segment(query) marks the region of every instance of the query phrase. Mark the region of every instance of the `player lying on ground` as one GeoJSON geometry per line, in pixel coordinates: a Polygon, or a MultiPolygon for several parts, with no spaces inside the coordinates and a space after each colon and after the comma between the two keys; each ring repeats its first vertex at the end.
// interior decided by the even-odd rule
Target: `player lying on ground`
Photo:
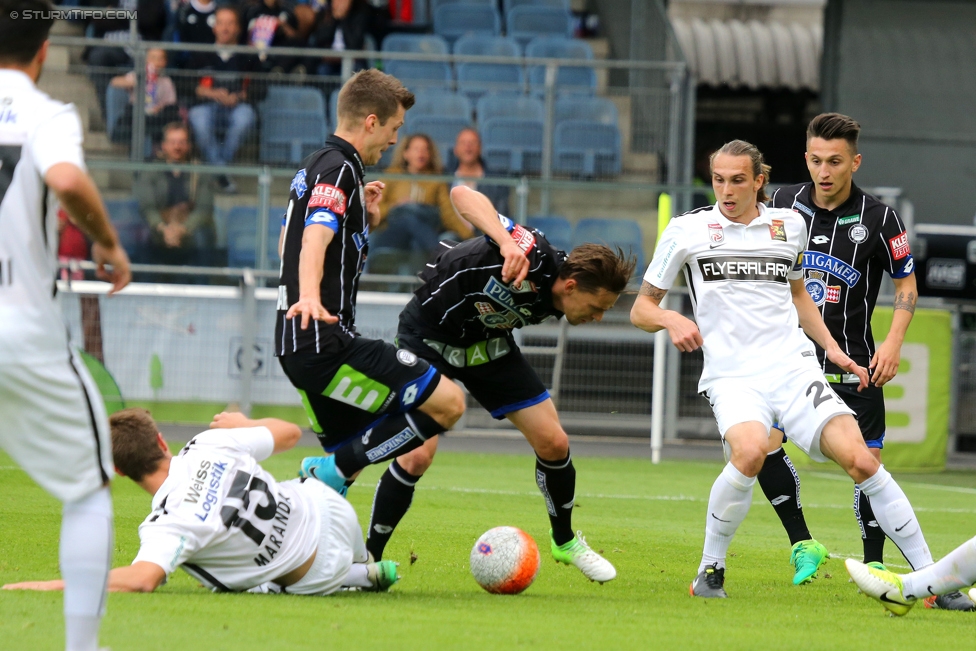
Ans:
{"type": "MultiPolygon", "coordinates": [[[[845,561],[847,570],[861,591],[880,602],[888,611],[898,616],[906,615],[919,597],[926,600],[935,596],[953,593],[976,584],[976,536],[935,563],[923,569],[902,575],[852,559],[845,561]]],[[[976,601],[976,588],[969,591],[969,598],[976,601]]]]}
{"type": "Polygon", "coordinates": [[[756,147],[739,140],[727,143],[712,156],[712,182],[718,203],[675,218],[664,231],[631,313],[633,324],[652,333],[666,328],[675,347],[686,353],[703,347],[704,366],[698,389],[709,399],[725,446],[731,451],[730,460],[712,487],[708,503],[704,551],[690,594],[703,597],[726,597],[724,582],[726,552],[737,529],[749,511],[756,477],[765,462],[772,422],[784,424],[791,440],[815,461],[835,460],[873,501],[879,525],[907,553],[927,553],[927,547],[913,510],[903,491],[866,447],[852,412],[826,383],[810,338],[819,343],[832,363],[860,378],[860,388],[867,385],[867,372],[844,354],[830,334],[803,283],[801,264],[807,236],[805,221],[794,211],[763,206],[769,170],[756,147]],[[683,268],[690,291],[697,324],[675,311],[662,309],[659,304],[683,268]]]}
{"type": "MultiPolygon", "coordinates": [[[[458,213],[487,235],[455,245],[444,243],[446,249],[421,274],[423,284],[401,314],[397,339],[400,360],[408,364],[428,363],[446,377],[463,382],[466,388],[497,419],[508,418],[525,436],[536,452],[535,479],[545,499],[551,525],[551,549],[555,560],[577,566],[589,579],[604,582],[617,576],[612,565],[588,547],[581,536],[574,535],[571,519],[575,493],[575,474],[568,439],[544,384],[521,354],[511,330],[565,316],[570,326],[599,320],[613,306],[634,272],[635,261],[598,244],[581,245],[568,254],[553,248],[541,233],[515,224],[498,214],[486,196],[460,185],[450,193],[458,213]]],[[[378,484],[366,547],[379,559],[388,540],[411,503],[415,485],[433,461],[438,438],[407,441],[378,484]]],[[[302,468],[338,488],[373,461],[359,437],[329,457],[306,458],[302,468]]]]}
{"type": "MultiPolygon", "coordinates": [[[[174,457],[147,410],[132,407],[113,414],[110,421],[114,458],[119,474],[129,477],[152,496],[152,511],[139,528],[141,547],[132,565],[114,569],[109,573],[109,591],[152,592],[179,566],[214,592],[245,591],[325,596],[345,586],[384,591],[398,580],[393,562],[369,563],[360,525],[351,504],[320,482],[295,479],[278,483],[258,462],[293,447],[302,436],[298,426],[276,419],[251,420],[239,413],[221,413],[214,417],[210,430],[197,435],[174,457]]],[[[8,584],[5,589],[62,590],[62,580],[8,584]]]]}

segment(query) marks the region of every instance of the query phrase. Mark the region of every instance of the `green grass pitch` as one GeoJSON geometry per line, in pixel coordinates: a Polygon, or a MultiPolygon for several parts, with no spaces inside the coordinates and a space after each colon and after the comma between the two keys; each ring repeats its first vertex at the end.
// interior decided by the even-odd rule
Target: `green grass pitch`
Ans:
{"type": "MultiPolygon", "coordinates": [[[[838,557],[829,561],[814,584],[792,587],[788,540],[757,486],[753,508],[731,547],[727,583],[730,600],[696,600],[687,595],[702,545],[705,504],[719,463],[665,462],[656,468],[644,460],[579,458],[576,523],[595,549],[602,550],[618,569],[618,579],[603,586],[586,581],[575,569],[556,565],[548,554],[545,506],[534,484],[532,456],[520,456],[443,453],[419,485],[414,504],[388,548],[387,557],[401,562],[402,581],[387,594],[346,593],[327,598],[209,593],[181,572],[154,594],[113,594],[102,630],[102,643],[116,651],[244,649],[500,649],[523,648],[608,649],[791,649],[929,649],[972,648],[976,641],[976,614],[915,609],[904,619],[887,618],[879,605],[856,593],[838,557]],[[499,524],[522,527],[539,542],[544,561],[535,584],[521,596],[494,596],[481,591],[468,572],[468,553],[479,534],[499,524]]],[[[59,506],[0,452],[0,583],[57,577],[59,506]]],[[[948,473],[937,475],[897,475],[914,504],[936,558],[976,534],[976,474],[948,473]]],[[[805,510],[814,535],[839,557],[860,555],[860,540],[852,512],[851,483],[825,465],[802,473],[805,510]]],[[[62,649],[61,593],[0,592],[0,649],[62,649]]],[[[149,509],[149,497],[126,478],[114,483],[116,523],[115,564],[130,563],[138,547],[137,527],[149,509]]],[[[380,467],[368,468],[349,496],[365,524],[380,467]]],[[[294,477],[304,451],[295,450],[263,464],[279,478],[294,477]]],[[[887,560],[896,570],[906,564],[889,542],[887,560]]]]}

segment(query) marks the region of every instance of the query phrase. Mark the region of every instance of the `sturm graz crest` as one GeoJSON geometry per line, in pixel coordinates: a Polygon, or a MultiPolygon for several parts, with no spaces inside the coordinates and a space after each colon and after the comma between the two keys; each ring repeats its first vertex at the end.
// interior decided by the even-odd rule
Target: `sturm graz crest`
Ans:
{"type": "Polygon", "coordinates": [[[825,303],[827,296],[827,286],[823,279],[824,275],[822,272],[814,271],[808,271],[805,283],[805,288],[815,304],[819,307],[825,303]]]}

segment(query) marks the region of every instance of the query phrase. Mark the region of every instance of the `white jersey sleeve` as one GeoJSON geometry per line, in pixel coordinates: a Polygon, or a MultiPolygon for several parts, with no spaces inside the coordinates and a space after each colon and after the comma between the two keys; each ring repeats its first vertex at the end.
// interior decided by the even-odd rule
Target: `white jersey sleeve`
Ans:
{"type": "Polygon", "coordinates": [[[37,170],[42,178],[53,165],[64,162],[72,164],[83,170],[86,169],[83,156],[82,143],[82,125],[74,105],[64,105],[45,122],[42,128],[37,129],[28,144],[37,170]]]}
{"type": "Polygon", "coordinates": [[[799,222],[800,235],[798,239],[798,252],[792,268],[788,275],[788,280],[800,280],[804,278],[803,267],[803,259],[805,248],[805,244],[808,240],[808,231],[805,221],[801,218],[799,222]]]}
{"type": "Polygon", "coordinates": [[[217,448],[221,448],[248,455],[260,462],[270,457],[274,449],[274,439],[269,429],[263,426],[247,428],[219,429],[209,430],[197,435],[187,444],[187,448],[196,445],[217,448]]]}
{"type": "Polygon", "coordinates": [[[677,220],[672,220],[665,229],[660,238],[655,250],[655,254],[644,275],[643,280],[660,289],[668,290],[672,287],[685,261],[687,253],[687,247],[682,226],[677,220]]]}

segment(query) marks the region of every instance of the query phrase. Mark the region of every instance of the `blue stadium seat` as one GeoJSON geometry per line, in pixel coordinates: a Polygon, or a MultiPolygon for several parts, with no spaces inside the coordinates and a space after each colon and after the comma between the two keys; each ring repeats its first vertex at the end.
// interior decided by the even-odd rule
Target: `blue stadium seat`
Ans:
{"type": "Polygon", "coordinates": [[[555,124],[568,120],[583,120],[617,126],[619,117],[616,105],[609,99],[601,97],[570,96],[557,98],[555,105],[555,124]]]}
{"type": "Polygon", "coordinates": [[[138,202],[135,198],[127,198],[125,199],[105,199],[104,203],[111,222],[115,225],[124,224],[141,224],[145,223],[141,215],[138,202]]]}
{"type": "Polygon", "coordinates": [[[337,110],[337,102],[339,93],[342,88],[337,88],[330,94],[329,111],[329,123],[332,125],[338,125],[337,110]]]}
{"type": "Polygon", "coordinates": [[[584,218],[580,220],[574,229],[573,242],[574,247],[584,243],[597,243],[604,244],[612,248],[618,246],[626,253],[636,255],[638,260],[635,273],[639,275],[644,272],[643,236],[639,224],[632,220],[624,219],[584,218]]]}
{"type": "Polygon", "coordinates": [[[325,114],[325,102],[320,90],[310,87],[288,86],[273,86],[268,86],[266,98],[260,103],[264,109],[273,110],[306,111],[325,114]]]}
{"type": "MultiPolygon", "coordinates": [[[[526,48],[526,57],[593,60],[593,53],[591,47],[583,41],[562,37],[545,36],[533,39],[526,48]]],[[[579,93],[592,95],[596,87],[596,76],[594,68],[581,66],[567,66],[558,68],[556,80],[556,91],[562,93],[579,93]]],[[[530,93],[545,94],[545,77],[546,71],[544,66],[529,66],[530,93]]]]}
{"type": "Polygon", "coordinates": [[[491,93],[480,98],[477,103],[478,120],[482,122],[494,118],[502,117],[541,120],[545,120],[545,104],[537,98],[511,94],[491,93]]]}
{"type": "Polygon", "coordinates": [[[394,33],[385,37],[382,46],[382,52],[437,54],[449,54],[449,48],[447,42],[441,37],[436,35],[394,33]]]}
{"type": "MultiPolygon", "coordinates": [[[[490,6],[496,9],[498,4],[497,0],[429,0],[431,9],[431,11],[435,11],[439,6],[450,4],[469,4],[490,6]]],[[[416,4],[423,4],[419,2],[415,4],[415,12],[416,10],[416,4]]]]}
{"type": "Polygon", "coordinates": [[[487,93],[504,92],[512,92],[519,93],[523,92],[525,80],[522,66],[511,64],[463,63],[458,65],[458,89],[473,99],[476,99],[487,93]]]}
{"type": "Polygon", "coordinates": [[[114,224],[121,246],[128,254],[132,262],[141,262],[143,258],[144,248],[149,238],[150,233],[148,225],[141,221],[139,222],[127,222],[114,224]]]}
{"type": "Polygon", "coordinates": [[[571,37],[573,32],[572,15],[568,10],[555,7],[522,5],[514,7],[507,12],[506,23],[508,36],[514,38],[524,45],[539,36],[558,36],[571,37]]]}
{"type": "Polygon", "coordinates": [[[522,57],[522,48],[518,42],[508,37],[496,36],[481,34],[469,34],[458,39],[453,46],[453,54],[458,55],[518,57],[522,57]]]}
{"type": "Polygon", "coordinates": [[[232,207],[226,214],[228,240],[232,234],[244,233],[255,233],[257,228],[258,220],[258,210],[256,206],[237,205],[232,207]]]}
{"type": "Polygon", "coordinates": [[[621,169],[621,139],[617,126],[579,120],[568,120],[556,125],[554,141],[553,169],[558,172],[566,173],[578,176],[606,176],[619,174],[621,169]]]}
{"type": "Polygon", "coordinates": [[[452,85],[452,76],[450,64],[443,62],[419,61],[387,61],[384,67],[387,73],[393,75],[407,86],[413,88],[418,86],[448,88],[452,85]]]}
{"type": "Polygon", "coordinates": [[[505,0],[505,5],[508,10],[522,6],[539,6],[559,8],[568,11],[570,10],[570,4],[569,0],[505,0]]]}
{"type": "Polygon", "coordinates": [[[527,225],[532,228],[536,229],[543,233],[548,241],[556,248],[567,252],[572,249],[572,227],[569,221],[565,218],[561,216],[549,215],[551,216],[530,216],[527,220],[527,225]]]}
{"type": "Polygon", "coordinates": [[[437,145],[441,155],[442,162],[446,164],[452,154],[458,133],[462,130],[472,126],[470,119],[459,117],[433,116],[418,116],[410,120],[408,127],[408,134],[421,133],[428,135],[437,145]]]}
{"type": "Polygon", "coordinates": [[[307,156],[324,146],[328,131],[324,109],[314,111],[272,109],[262,102],[261,113],[261,125],[259,147],[260,160],[265,163],[298,164],[307,156]]]}
{"type": "Polygon", "coordinates": [[[415,104],[406,114],[407,122],[416,117],[423,116],[437,116],[463,118],[471,122],[472,116],[472,106],[470,101],[464,94],[445,91],[430,90],[417,95],[415,104]]]}
{"type": "Polygon", "coordinates": [[[495,118],[480,122],[483,147],[483,156],[489,171],[497,173],[516,174],[537,174],[541,172],[544,124],[542,120],[533,120],[517,118],[495,118]]]}
{"type": "Polygon", "coordinates": [[[492,5],[458,3],[439,5],[434,11],[434,32],[452,43],[459,38],[468,34],[478,34],[499,35],[501,31],[501,18],[497,10],[492,5]]]}
{"type": "MultiPolygon", "coordinates": [[[[228,266],[235,267],[256,267],[258,262],[257,257],[257,248],[258,208],[254,206],[234,206],[228,213],[227,239],[228,259],[228,266]]],[[[269,211],[267,243],[269,263],[275,264],[278,260],[277,246],[281,225],[281,220],[286,208],[279,206],[271,206],[269,211]]]]}

